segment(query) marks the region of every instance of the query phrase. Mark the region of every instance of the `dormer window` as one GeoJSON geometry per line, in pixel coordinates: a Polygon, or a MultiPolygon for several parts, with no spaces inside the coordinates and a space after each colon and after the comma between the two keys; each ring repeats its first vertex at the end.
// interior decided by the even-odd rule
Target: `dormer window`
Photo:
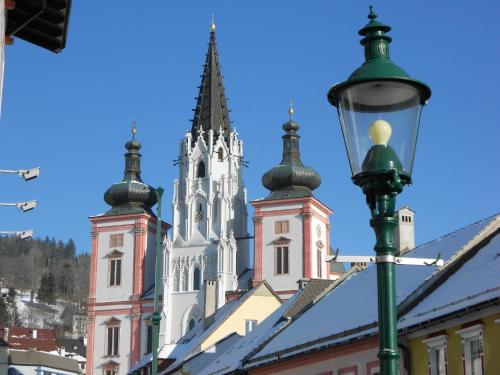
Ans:
{"type": "Polygon", "coordinates": [[[205,163],[202,161],[200,161],[197,168],[197,177],[200,178],[204,178],[205,176],[205,163]]]}

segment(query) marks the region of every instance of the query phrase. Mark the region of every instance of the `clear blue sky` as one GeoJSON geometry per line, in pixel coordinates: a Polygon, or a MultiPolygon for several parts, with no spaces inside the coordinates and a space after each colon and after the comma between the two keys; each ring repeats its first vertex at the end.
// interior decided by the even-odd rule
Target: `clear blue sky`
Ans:
{"type": "MultiPolygon", "coordinates": [[[[139,140],[143,143],[142,175],[145,182],[166,188],[164,203],[167,221],[171,221],[172,184],[179,171],[172,164],[178,153],[178,142],[190,125],[208,41],[210,14],[215,13],[218,45],[232,119],[245,145],[245,157],[250,163],[244,174],[250,200],[267,195],[260,181],[263,173],[281,161],[281,124],[286,121],[289,98],[295,99],[295,118],[300,124],[302,160],[321,174],[323,182],[314,195],[333,209],[331,243],[348,254],[371,254],[374,238],[368,223],[369,215],[361,190],[352,183],[336,111],[325,99],[330,85],[343,80],[362,63],[363,53],[357,32],[367,21],[369,1],[175,1],[85,1],[74,1],[66,49],[59,56],[19,40],[6,49],[4,93],[0,130],[2,150],[0,168],[42,167],[40,180],[25,182],[14,176],[0,175],[0,202],[39,199],[39,208],[24,214],[10,207],[0,207],[0,230],[35,228],[37,237],[74,238],[79,251],[90,251],[89,216],[105,212],[108,208],[102,198],[106,188],[123,177],[124,144],[130,137],[131,118],[137,118],[139,140]]],[[[408,205],[416,211],[416,243],[422,243],[498,212],[500,184],[498,163],[500,106],[498,65],[499,57],[497,24],[500,13],[499,1],[373,1],[379,20],[392,26],[391,56],[395,62],[432,87],[433,95],[423,115],[414,171],[414,184],[398,196],[398,206],[408,205]]]]}

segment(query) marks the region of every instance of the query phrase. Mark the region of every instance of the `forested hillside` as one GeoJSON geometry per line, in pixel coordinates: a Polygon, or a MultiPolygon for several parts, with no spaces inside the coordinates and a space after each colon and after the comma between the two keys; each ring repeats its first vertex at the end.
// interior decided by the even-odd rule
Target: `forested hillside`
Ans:
{"type": "MultiPolygon", "coordinates": [[[[77,309],[85,306],[88,293],[90,255],[86,254],[78,254],[74,243],[71,239],[66,243],[47,238],[43,240],[37,239],[22,239],[10,237],[0,237],[0,286],[20,291],[30,296],[31,302],[43,303],[49,305],[62,304],[65,310],[67,305],[77,309]]],[[[15,323],[15,316],[11,316],[10,323],[15,323]]],[[[0,319],[2,314],[0,310],[0,319]]]]}

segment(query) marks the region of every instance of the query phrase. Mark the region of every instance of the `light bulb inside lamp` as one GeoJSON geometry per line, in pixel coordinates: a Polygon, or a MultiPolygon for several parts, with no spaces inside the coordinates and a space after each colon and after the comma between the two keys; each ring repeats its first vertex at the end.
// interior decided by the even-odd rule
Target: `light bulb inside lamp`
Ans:
{"type": "Polygon", "coordinates": [[[392,133],[392,129],[389,123],[384,120],[379,119],[372,122],[368,130],[369,136],[371,140],[374,145],[383,145],[387,146],[387,145],[392,133]]]}

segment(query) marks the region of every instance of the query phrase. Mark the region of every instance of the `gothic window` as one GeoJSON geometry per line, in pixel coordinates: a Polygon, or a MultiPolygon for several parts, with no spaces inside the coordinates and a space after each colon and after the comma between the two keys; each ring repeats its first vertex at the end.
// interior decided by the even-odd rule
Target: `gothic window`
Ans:
{"type": "Polygon", "coordinates": [[[200,290],[200,270],[197,266],[194,270],[193,275],[193,290],[200,290]]]}
{"type": "Polygon", "coordinates": [[[221,162],[223,161],[223,151],[222,147],[220,147],[217,152],[218,157],[218,161],[221,162]]]}
{"type": "Polygon", "coordinates": [[[190,319],[188,326],[188,331],[192,330],[194,327],[196,323],[194,319],[192,319],[194,318],[190,319]]]}
{"type": "Polygon", "coordinates": [[[205,177],[205,163],[202,161],[200,161],[197,168],[197,176],[198,178],[202,178],[205,177]]]}
{"type": "Polygon", "coordinates": [[[275,259],[275,273],[278,275],[284,274],[288,274],[289,272],[289,250],[288,246],[277,246],[276,249],[275,254],[276,252],[275,259]]]}
{"type": "Polygon", "coordinates": [[[187,291],[188,289],[188,269],[186,266],[183,271],[182,280],[182,291],[187,291]]]}
{"type": "Polygon", "coordinates": [[[179,280],[179,276],[178,275],[174,275],[174,291],[177,292],[179,291],[180,284],[179,280]]]}
{"type": "Polygon", "coordinates": [[[204,216],[203,211],[203,207],[201,203],[199,203],[197,207],[197,209],[195,215],[195,221],[197,222],[201,222],[203,220],[204,216]]]}

